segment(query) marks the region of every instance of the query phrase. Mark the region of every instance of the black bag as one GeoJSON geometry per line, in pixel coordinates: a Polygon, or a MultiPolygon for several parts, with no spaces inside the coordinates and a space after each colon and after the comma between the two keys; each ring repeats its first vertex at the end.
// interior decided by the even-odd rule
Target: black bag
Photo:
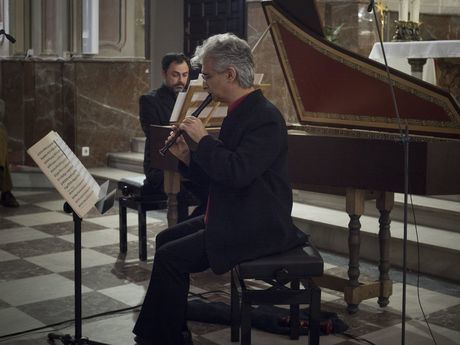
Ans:
{"type": "MultiPolygon", "coordinates": [[[[272,306],[261,305],[261,306],[252,308],[251,315],[251,323],[252,327],[271,333],[282,334],[289,334],[290,330],[289,326],[290,320],[289,309],[272,306]]],[[[230,306],[222,302],[208,302],[199,299],[188,301],[187,319],[195,321],[230,325],[230,306]]],[[[338,314],[331,312],[321,311],[320,318],[320,327],[321,335],[335,334],[344,332],[348,329],[348,325],[338,318],[338,314]]],[[[308,313],[308,309],[300,309],[300,326],[299,331],[301,335],[307,335],[309,327],[308,313]]]]}

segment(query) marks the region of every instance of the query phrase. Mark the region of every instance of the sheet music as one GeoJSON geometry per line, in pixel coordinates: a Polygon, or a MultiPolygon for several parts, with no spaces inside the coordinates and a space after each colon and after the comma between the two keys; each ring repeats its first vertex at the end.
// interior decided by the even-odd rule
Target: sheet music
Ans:
{"type": "Polygon", "coordinates": [[[61,195],[69,204],[81,219],[82,219],[98,200],[100,187],[78,158],[56,132],[50,131],[47,135],[27,150],[28,153],[58,191],[61,195]]]}
{"type": "Polygon", "coordinates": [[[185,92],[179,92],[175,102],[173,110],[170,118],[170,122],[177,122],[179,118],[185,99],[187,95],[187,91],[183,91],[185,92]]]}
{"type": "Polygon", "coordinates": [[[254,85],[259,85],[263,82],[262,81],[264,74],[262,73],[256,73],[254,76],[254,85]]]}

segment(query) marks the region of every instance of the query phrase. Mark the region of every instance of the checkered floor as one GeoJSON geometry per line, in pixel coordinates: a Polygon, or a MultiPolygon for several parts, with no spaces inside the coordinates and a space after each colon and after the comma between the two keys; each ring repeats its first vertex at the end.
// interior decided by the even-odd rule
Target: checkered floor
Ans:
{"type": "MultiPolygon", "coordinates": [[[[0,344],[22,345],[35,344],[47,344],[46,336],[50,329],[38,330],[24,334],[10,335],[70,320],[74,317],[73,246],[73,226],[72,217],[62,211],[63,201],[55,190],[15,190],[15,195],[22,206],[16,209],[0,208],[0,337],[0,344]]],[[[138,261],[137,218],[136,213],[128,213],[128,255],[120,256],[118,244],[118,210],[116,206],[102,216],[93,210],[82,222],[82,265],[83,317],[113,311],[114,313],[83,321],[83,334],[91,339],[111,344],[134,344],[131,330],[137,315],[137,310],[118,311],[141,304],[149,279],[153,256],[155,234],[166,227],[166,217],[164,212],[148,212],[148,262],[138,261]]],[[[342,294],[333,291],[322,290],[322,309],[335,312],[350,326],[348,333],[365,339],[377,344],[400,344],[401,332],[401,272],[392,269],[391,273],[394,284],[390,305],[383,309],[379,308],[375,300],[368,300],[362,303],[358,314],[350,315],[346,314],[342,294]]],[[[460,344],[460,289],[458,285],[421,276],[419,293],[423,307],[438,344],[460,344]]],[[[432,344],[418,303],[415,275],[409,273],[406,334],[407,344],[432,344]]],[[[195,344],[215,345],[220,344],[231,344],[228,326],[190,322],[195,344]]],[[[209,271],[192,276],[192,292],[199,293],[212,290],[228,290],[228,275],[216,276],[209,271]]],[[[307,343],[304,336],[297,342],[282,336],[253,330],[253,344],[286,344],[307,343]]],[[[347,263],[347,259],[323,252],[327,270],[343,270],[347,263]]],[[[360,342],[341,335],[321,336],[321,344],[357,344],[360,342]]],[[[375,265],[361,263],[362,275],[377,276],[375,265]]],[[[69,322],[53,328],[73,335],[73,324],[69,322]]],[[[209,298],[227,300],[227,296],[217,295],[209,298]]]]}

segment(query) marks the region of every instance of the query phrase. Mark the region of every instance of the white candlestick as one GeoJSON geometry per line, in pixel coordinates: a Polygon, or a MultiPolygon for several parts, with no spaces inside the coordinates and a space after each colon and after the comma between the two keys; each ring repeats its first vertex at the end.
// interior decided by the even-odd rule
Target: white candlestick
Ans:
{"type": "Polygon", "coordinates": [[[420,4],[420,0],[412,0],[411,12],[410,17],[412,22],[416,22],[417,23],[419,22],[420,4]]]}
{"type": "Polygon", "coordinates": [[[409,4],[409,0],[400,0],[399,16],[399,20],[402,21],[408,21],[409,4]]]}

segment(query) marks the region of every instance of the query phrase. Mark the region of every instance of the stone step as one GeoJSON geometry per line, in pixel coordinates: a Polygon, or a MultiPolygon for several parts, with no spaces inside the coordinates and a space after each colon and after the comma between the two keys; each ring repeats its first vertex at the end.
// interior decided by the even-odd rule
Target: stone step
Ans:
{"type": "Polygon", "coordinates": [[[96,168],[92,168],[88,169],[88,170],[95,179],[102,180],[108,180],[114,182],[119,182],[122,178],[133,177],[142,177],[145,175],[142,173],[138,173],[131,171],[126,170],[107,167],[100,167],[96,168]]]}
{"type": "MultiPolygon", "coordinates": [[[[124,178],[140,178],[143,180],[145,177],[143,173],[139,173],[131,171],[113,168],[107,167],[99,167],[97,168],[92,168],[88,169],[88,170],[98,183],[100,185],[108,180],[109,182],[109,191],[111,191],[118,188],[117,182],[124,178]]],[[[117,197],[120,196],[120,193],[117,193],[117,197]]]]}
{"type": "MultiPolygon", "coordinates": [[[[408,222],[412,224],[417,223],[417,224],[439,229],[460,232],[460,202],[454,201],[453,195],[451,199],[441,199],[437,197],[414,196],[408,198],[409,203],[408,208],[408,222]],[[414,207],[411,206],[411,199],[414,207]]],[[[334,195],[305,191],[293,190],[294,201],[301,202],[299,203],[323,207],[345,212],[345,196],[334,195]]],[[[395,205],[391,213],[391,219],[394,221],[403,221],[404,217],[404,194],[395,193],[395,205]]],[[[375,217],[379,217],[379,212],[376,208],[375,204],[375,200],[368,200],[365,204],[365,215],[375,217]]]]}
{"type": "MultiPolygon", "coordinates": [[[[417,226],[419,244],[417,244],[417,237],[414,224],[408,224],[407,257],[407,269],[415,271],[419,268],[417,249],[420,254],[420,272],[458,282],[460,278],[460,266],[456,263],[460,253],[460,233],[421,225],[417,226]]],[[[341,254],[348,255],[348,226],[349,218],[346,212],[334,209],[295,202],[292,213],[295,224],[305,232],[310,234],[315,245],[319,248],[341,254]]],[[[379,226],[377,217],[364,215],[360,218],[361,230],[360,258],[372,261],[378,260],[379,250],[378,234],[379,226]]],[[[390,263],[396,267],[402,267],[403,245],[403,223],[399,221],[392,221],[391,226],[390,263]]]]}
{"type": "Polygon", "coordinates": [[[38,167],[20,166],[15,166],[14,170],[11,171],[11,176],[13,185],[13,189],[16,188],[53,188],[52,184],[48,179],[41,171],[38,167]]]}
{"type": "Polygon", "coordinates": [[[131,151],[137,153],[144,153],[145,149],[145,144],[146,138],[144,137],[136,137],[131,139],[131,151]]]}
{"type": "Polygon", "coordinates": [[[143,161],[144,157],[143,153],[129,152],[119,152],[117,153],[109,153],[107,156],[107,166],[113,168],[139,173],[143,173],[143,161]]]}
{"type": "MultiPolygon", "coordinates": [[[[437,227],[428,226],[420,220],[432,217],[439,220],[429,220],[428,222],[446,225],[443,221],[446,217],[443,210],[453,217],[458,217],[455,211],[458,204],[436,199],[414,196],[413,200],[416,211],[420,245],[421,263],[421,271],[427,274],[434,275],[451,280],[460,281],[460,268],[456,267],[456,259],[460,253],[460,234],[437,227]]],[[[294,191],[295,199],[303,199],[304,203],[294,202],[293,213],[294,222],[304,231],[311,234],[315,244],[320,248],[348,256],[348,226],[349,218],[345,211],[345,197],[301,191],[294,191]]],[[[370,210],[361,219],[361,258],[376,262],[379,249],[378,238],[378,212],[375,208],[375,202],[369,201],[366,209],[370,210]]],[[[391,263],[398,267],[402,266],[402,251],[403,223],[394,216],[391,226],[391,263]]],[[[417,248],[414,225],[408,225],[408,268],[414,271],[417,267],[417,248]]],[[[118,179],[129,176],[139,176],[130,171],[108,168],[99,168],[90,170],[95,176],[105,179],[118,179]]],[[[402,195],[396,194],[395,212],[399,209],[402,195]]]]}
{"type": "MultiPolygon", "coordinates": [[[[460,234],[458,230],[459,209],[459,202],[442,199],[413,196],[414,207],[416,211],[420,245],[419,246],[421,260],[420,265],[422,273],[433,275],[449,280],[460,281],[460,267],[455,263],[460,254],[460,234]]],[[[293,218],[298,227],[307,233],[311,234],[314,242],[319,248],[348,256],[348,226],[349,218],[345,211],[345,200],[343,196],[316,193],[294,190],[294,197],[293,218]]],[[[117,167],[90,168],[90,173],[101,183],[109,179],[114,186],[122,177],[143,176],[142,171],[143,153],[120,153],[110,155],[109,161],[117,167]]],[[[366,213],[361,218],[361,244],[360,257],[372,261],[377,261],[379,252],[378,235],[378,212],[375,208],[375,201],[366,201],[366,213]]],[[[391,234],[391,264],[397,267],[402,266],[403,231],[401,202],[403,195],[395,194],[395,207],[392,213],[391,234]]],[[[14,171],[12,175],[15,187],[49,187],[46,177],[37,168],[25,171],[14,171]]],[[[414,224],[408,224],[408,269],[417,270],[417,247],[414,224]]]]}
{"type": "Polygon", "coordinates": [[[460,202],[460,195],[440,195],[436,196],[433,196],[436,198],[446,200],[460,202]]]}

